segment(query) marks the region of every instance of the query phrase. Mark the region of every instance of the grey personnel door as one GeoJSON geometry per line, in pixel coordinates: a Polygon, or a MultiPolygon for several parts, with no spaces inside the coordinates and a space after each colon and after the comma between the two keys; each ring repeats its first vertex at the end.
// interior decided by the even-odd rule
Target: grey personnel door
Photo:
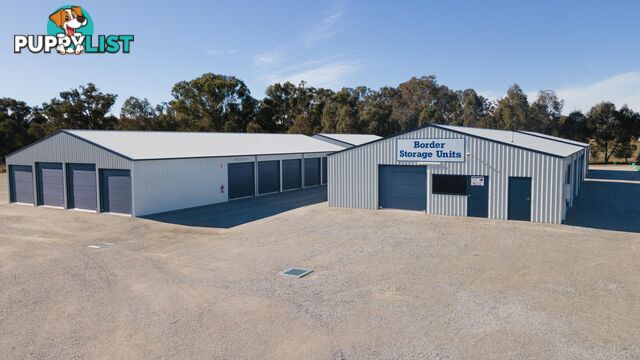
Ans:
{"type": "Polygon", "coordinates": [[[258,193],[263,194],[277,192],[280,190],[280,169],[278,159],[273,161],[262,161],[258,162],[258,193]]]}
{"type": "Polygon", "coordinates": [[[68,185],[67,189],[68,195],[68,207],[70,208],[90,210],[96,210],[97,196],[95,165],[91,164],[67,164],[67,181],[68,185]]]}
{"type": "Polygon", "coordinates": [[[108,169],[100,169],[100,185],[101,211],[124,214],[131,214],[131,204],[132,200],[130,170],[108,169]]]}
{"type": "Polygon", "coordinates": [[[254,162],[244,162],[240,163],[228,163],[228,177],[229,199],[234,199],[247,197],[255,195],[255,189],[254,162]]]}
{"type": "Polygon", "coordinates": [[[531,221],[531,177],[509,177],[508,190],[508,219],[513,220],[518,220],[531,221]]]}
{"type": "Polygon", "coordinates": [[[388,208],[412,210],[420,210],[424,211],[426,208],[426,167],[422,166],[379,165],[379,208],[388,208]]]}
{"type": "Polygon", "coordinates": [[[37,178],[38,204],[43,205],[60,207],[64,207],[64,188],[63,167],[61,163],[37,163],[37,178]]]}
{"type": "Polygon", "coordinates": [[[10,198],[10,201],[17,203],[34,204],[33,181],[32,166],[14,165],[9,165],[10,198]]]}
{"type": "Polygon", "coordinates": [[[302,184],[301,165],[301,159],[292,159],[288,160],[282,160],[282,186],[283,190],[289,190],[294,189],[301,188],[302,184]]]}
{"type": "Polygon", "coordinates": [[[468,198],[467,207],[467,216],[472,217],[477,217],[488,218],[488,176],[469,176],[467,182],[467,194],[468,198]]]}
{"type": "Polygon", "coordinates": [[[321,165],[320,162],[321,158],[309,158],[304,160],[304,180],[305,178],[304,185],[305,187],[314,186],[320,185],[320,169],[321,165]]]}

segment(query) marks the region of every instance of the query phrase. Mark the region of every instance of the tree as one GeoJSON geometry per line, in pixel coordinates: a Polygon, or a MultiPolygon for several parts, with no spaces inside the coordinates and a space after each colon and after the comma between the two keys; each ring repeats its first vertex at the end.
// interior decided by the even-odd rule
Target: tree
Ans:
{"type": "Polygon", "coordinates": [[[117,98],[117,94],[103,93],[99,91],[94,84],[89,83],[85,86],[80,86],[79,89],[74,89],[60,93],[60,99],[54,98],[48,103],[43,104],[42,113],[47,120],[48,131],[51,132],[60,129],[88,129],[92,130],[109,129],[113,129],[117,120],[113,115],[108,115],[117,98]]]}
{"type": "Polygon", "coordinates": [[[154,130],[156,126],[155,122],[157,118],[156,109],[152,107],[147,98],[141,99],[134,97],[128,97],[125,101],[121,109],[119,121],[116,127],[122,130],[154,130]]]}
{"type": "Polygon", "coordinates": [[[630,110],[627,106],[623,106],[619,111],[612,102],[602,102],[592,107],[587,116],[587,123],[598,150],[603,153],[604,159],[604,163],[607,165],[611,156],[625,147],[631,142],[634,132],[640,119],[640,115],[630,110]]]}
{"type": "Polygon", "coordinates": [[[375,134],[381,136],[387,136],[400,131],[400,124],[393,116],[393,108],[394,102],[399,93],[396,88],[390,87],[384,87],[377,91],[370,91],[364,98],[361,104],[360,116],[362,124],[362,129],[364,133],[375,134]]]}
{"type": "Polygon", "coordinates": [[[485,98],[477,94],[475,90],[471,89],[467,89],[460,93],[459,94],[461,105],[461,116],[460,121],[456,122],[456,125],[475,127],[487,127],[487,119],[490,115],[491,105],[485,98]]]}
{"type": "Polygon", "coordinates": [[[322,127],[324,132],[335,133],[356,133],[361,132],[360,109],[360,103],[367,94],[369,90],[365,87],[360,87],[356,88],[344,88],[333,95],[326,104],[323,110],[322,117],[322,127]]]}
{"type": "Polygon", "coordinates": [[[535,131],[551,135],[558,135],[559,122],[562,115],[562,110],[564,105],[564,101],[558,98],[554,91],[550,90],[541,90],[538,94],[538,98],[531,104],[529,118],[529,130],[535,131]]]}
{"type": "Polygon", "coordinates": [[[411,129],[431,123],[452,124],[461,118],[461,112],[460,101],[457,93],[444,86],[440,86],[437,82],[435,76],[431,75],[418,78],[414,77],[398,86],[399,94],[394,103],[394,109],[393,116],[400,124],[401,130],[405,131],[411,129]]]}
{"type": "Polygon", "coordinates": [[[638,147],[634,144],[628,143],[627,144],[623,144],[618,147],[614,153],[614,156],[618,158],[623,158],[625,159],[625,163],[629,163],[629,158],[631,158],[635,152],[637,148],[638,147]]]}
{"type": "Polygon", "coordinates": [[[576,140],[582,142],[589,142],[590,134],[587,122],[587,118],[582,112],[578,111],[574,111],[567,116],[562,116],[559,121],[558,132],[558,136],[563,138],[576,140]]]}
{"type": "Polygon", "coordinates": [[[500,129],[515,130],[530,130],[529,117],[529,105],[526,96],[518,84],[514,84],[509,89],[506,96],[498,101],[494,116],[495,118],[495,123],[500,129]]]}
{"type": "Polygon", "coordinates": [[[32,110],[25,102],[16,100],[11,98],[0,98],[0,157],[3,157],[10,153],[31,142],[28,130],[29,120],[32,114],[32,110]]]}
{"type": "Polygon", "coordinates": [[[172,89],[173,100],[169,103],[171,110],[175,115],[178,126],[181,130],[192,131],[245,131],[247,125],[253,118],[257,101],[251,97],[248,87],[240,80],[234,77],[210,73],[206,73],[193,80],[177,82],[172,89]]]}

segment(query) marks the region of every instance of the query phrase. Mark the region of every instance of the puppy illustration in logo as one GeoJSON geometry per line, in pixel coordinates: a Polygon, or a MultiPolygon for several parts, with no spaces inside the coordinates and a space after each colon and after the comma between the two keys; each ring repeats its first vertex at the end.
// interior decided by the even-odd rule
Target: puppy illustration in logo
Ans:
{"type": "MultiPolygon", "coordinates": [[[[56,26],[64,30],[64,34],[60,34],[57,36],[66,36],[73,37],[78,29],[88,24],[87,18],[83,15],[82,8],[77,6],[73,6],[67,9],[61,9],[50,15],[49,19],[54,22],[56,26]]],[[[80,54],[84,51],[84,47],[82,45],[78,45],[75,49],[66,49],[63,45],[59,45],[57,49],[60,54],[72,54],[70,53],[80,54]]]]}

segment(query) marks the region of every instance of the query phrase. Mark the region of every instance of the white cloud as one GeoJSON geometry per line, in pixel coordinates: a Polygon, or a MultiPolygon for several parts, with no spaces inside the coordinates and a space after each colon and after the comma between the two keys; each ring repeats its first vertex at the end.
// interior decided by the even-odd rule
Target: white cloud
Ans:
{"type": "Polygon", "coordinates": [[[211,49],[207,49],[206,52],[211,55],[217,56],[224,55],[233,55],[238,53],[238,50],[234,49],[222,50],[211,49]]]}
{"type": "Polygon", "coordinates": [[[282,51],[278,50],[271,50],[255,55],[254,58],[254,62],[255,66],[259,67],[263,67],[276,64],[281,61],[284,55],[282,51]]]}
{"type": "Polygon", "coordinates": [[[565,114],[575,110],[581,110],[585,112],[589,111],[592,106],[603,101],[610,101],[620,107],[626,104],[635,111],[640,111],[640,71],[619,74],[588,85],[563,88],[556,90],[558,97],[565,100],[565,114]]]}
{"type": "Polygon", "coordinates": [[[338,34],[341,30],[338,25],[339,20],[341,19],[344,13],[341,6],[334,9],[316,25],[311,28],[308,32],[303,35],[302,41],[305,47],[309,48],[319,41],[328,39],[338,34]]]}
{"type": "MultiPolygon", "coordinates": [[[[593,83],[579,86],[573,86],[555,89],[557,96],[565,102],[563,113],[567,114],[575,110],[579,110],[586,113],[590,110],[592,106],[603,101],[609,101],[614,103],[618,108],[624,105],[628,105],[632,109],[636,111],[640,111],[640,71],[636,71],[615,75],[593,83]]],[[[506,95],[506,90],[503,92],[489,90],[478,91],[483,96],[490,100],[494,101],[506,95]]],[[[530,103],[536,100],[539,91],[528,90],[525,92],[530,103]]]]}
{"type": "Polygon", "coordinates": [[[280,82],[280,83],[288,81],[296,84],[304,80],[310,86],[336,89],[340,88],[346,84],[346,80],[357,68],[360,62],[350,61],[339,61],[320,64],[302,70],[273,74],[267,76],[267,80],[271,83],[280,82]]]}

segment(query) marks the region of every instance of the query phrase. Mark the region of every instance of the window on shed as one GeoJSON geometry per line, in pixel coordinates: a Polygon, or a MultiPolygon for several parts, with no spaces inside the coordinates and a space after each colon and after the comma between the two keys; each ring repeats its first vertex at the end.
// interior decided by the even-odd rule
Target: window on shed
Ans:
{"type": "Polygon", "coordinates": [[[432,194],[457,195],[467,195],[467,175],[440,175],[432,174],[432,194]]]}

